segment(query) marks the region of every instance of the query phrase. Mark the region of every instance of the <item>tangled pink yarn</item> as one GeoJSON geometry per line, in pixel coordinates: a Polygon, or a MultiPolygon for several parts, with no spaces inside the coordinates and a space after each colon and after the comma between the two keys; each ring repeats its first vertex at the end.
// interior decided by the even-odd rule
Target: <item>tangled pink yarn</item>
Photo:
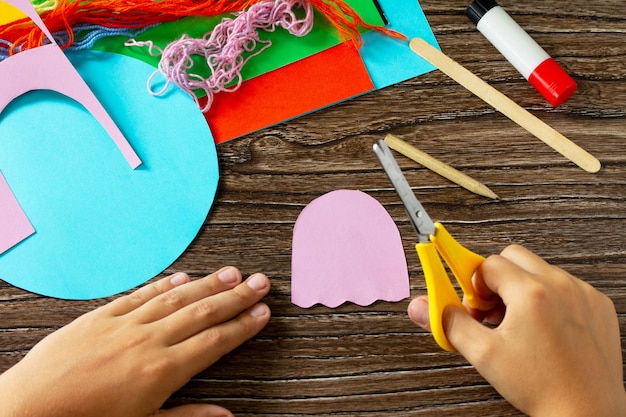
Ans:
{"type": "Polygon", "coordinates": [[[238,13],[234,19],[225,18],[201,39],[194,39],[184,35],[178,40],[171,43],[161,50],[150,41],[140,42],[133,40],[126,42],[126,46],[148,46],[152,55],[162,55],[157,69],[148,80],[148,89],[152,95],[163,95],[172,82],[190,95],[199,103],[194,93],[195,90],[203,90],[206,94],[208,102],[200,109],[204,112],[209,110],[213,102],[215,93],[234,91],[238,89],[243,81],[241,71],[247,61],[271,46],[271,41],[264,41],[259,38],[259,29],[272,33],[277,27],[282,27],[294,35],[301,37],[307,35],[313,27],[313,8],[308,1],[288,0],[277,0],[261,2],[253,5],[247,10],[238,13]],[[193,55],[203,56],[212,74],[207,78],[191,72],[194,65],[192,58],[193,55]],[[160,72],[166,79],[165,87],[158,91],[153,91],[152,86],[153,79],[160,72]],[[300,19],[295,14],[295,8],[302,8],[305,12],[304,18],[300,19]],[[255,51],[258,44],[263,46],[255,51]],[[244,53],[251,53],[244,58],[244,53]],[[153,49],[159,51],[154,54],[153,49]]]}

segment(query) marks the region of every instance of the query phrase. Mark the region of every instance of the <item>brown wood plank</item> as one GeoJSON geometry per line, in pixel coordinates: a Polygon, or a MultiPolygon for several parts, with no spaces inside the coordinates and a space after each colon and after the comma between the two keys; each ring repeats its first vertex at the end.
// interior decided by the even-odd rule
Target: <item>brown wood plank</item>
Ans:
{"type": "MultiPolygon", "coordinates": [[[[502,200],[494,201],[476,196],[404,158],[397,158],[410,183],[433,217],[443,221],[459,241],[481,254],[497,253],[509,243],[521,243],[603,291],[614,300],[620,320],[623,351],[626,346],[626,29],[626,13],[623,0],[558,2],[552,0],[500,1],[501,5],[577,80],[580,89],[564,105],[554,110],[476,30],[463,14],[468,1],[421,1],[443,51],[600,159],[604,166],[598,174],[585,173],[441,73],[437,71],[220,145],[218,149],[222,174],[216,202],[199,235],[186,252],[161,275],[182,269],[197,278],[227,264],[238,265],[245,274],[263,270],[273,280],[273,288],[267,299],[274,316],[265,331],[199,375],[172,398],[169,405],[191,402],[217,402],[242,417],[403,416],[519,416],[459,354],[442,352],[427,333],[417,329],[405,315],[408,300],[395,304],[379,302],[365,308],[348,303],[334,310],[319,306],[304,310],[290,304],[291,230],[301,210],[313,199],[336,189],[361,189],[381,201],[398,223],[406,250],[413,296],[425,292],[422,269],[412,248],[416,239],[395,193],[370,149],[373,143],[390,132],[488,185],[502,200]]],[[[108,300],[78,302],[51,299],[34,295],[0,281],[0,372],[14,364],[42,337],[108,300]]]]}

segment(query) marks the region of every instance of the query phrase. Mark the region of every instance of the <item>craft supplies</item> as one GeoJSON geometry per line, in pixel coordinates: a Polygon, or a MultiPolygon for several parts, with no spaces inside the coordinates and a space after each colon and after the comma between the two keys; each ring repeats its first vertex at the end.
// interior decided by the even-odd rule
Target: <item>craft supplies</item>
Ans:
{"type": "MultiPolygon", "coordinates": [[[[69,47],[75,40],[74,28],[82,24],[93,25],[111,28],[138,29],[156,24],[178,20],[190,16],[216,16],[228,13],[238,13],[258,3],[268,1],[258,0],[216,0],[199,2],[195,0],[165,0],[156,2],[152,0],[137,0],[130,3],[120,0],[93,0],[87,1],[57,0],[55,7],[42,12],[42,18],[52,33],[67,31],[67,42],[60,45],[63,49],[69,47]]],[[[352,40],[358,47],[362,43],[359,28],[376,30],[393,37],[404,38],[401,34],[387,28],[368,24],[343,0],[315,0],[293,1],[298,4],[310,4],[330,21],[344,40],[352,40]]],[[[0,26],[0,38],[12,42],[11,53],[43,45],[45,38],[44,34],[28,19],[21,19],[15,22],[0,26]]]]}
{"type": "Polygon", "coordinates": [[[472,276],[485,259],[481,256],[464,247],[454,239],[441,223],[433,221],[413,192],[386,143],[381,140],[372,147],[375,153],[398,194],[406,210],[410,221],[418,237],[418,242],[415,247],[422,265],[428,293],[430,324],[433,336],[438,345],[448,351],[455,351],[454,347],[448,342],[443,326],[443,318],[445,307],[452,306],[465,309],[448,276],[441,259],[443,258],[457,281],[464,295],[464,299],[468,306],[476,310],[487,311],[494,307],[496,299],[484,299],[475,289],[472,282],[472,276]]]}
{"type": "Polygon", "coordinates": [[[157,70],[148,80],[148,89],[150,93],[157,96],[165,93],[170,83],[174,83],[198,102],[195,93],[201,89],[206,97],[201,108],[204,113],[212,106],[214,93],[232,91],[239,88],[242,82],[241,70],[248,60],[258,55],[271,46],[271,41],[261,41],[258,30],[272,31],[281,26],[294,36],[303,37],[311,31],[313,24],[313,8],[309,3],[290,0],[277,0],[258,3],[243,11],[234,18],[225,18],[201,39],[195,39],[185,35],[180,39],[171,43],[163,50],[154,47],[151,41],[139,42],[133,39],[126,42],[126,46],[148,46],[151,55],[155,49],[162,56],[157,70]],[[193,56],[202,56],[211,73],[207,78],[192,72],[194,65],[193,56]],[[164,85],[159,91],[154,91],[151,84],[156,73],[160,73],[167,79],[164,85]],[[303,9],[304,14],[303,18],[298,17],[296,7],[303,9]],[[257,49],[257,44],[263,45],[257,49]]]}
{"type": "Polygon", "coordinates": [[[576,90],[577,84],[559,65],[555,60],[528,35],[495,0],[474,0],[467,9],[467,16],[476,24],[478,29],[498,50],[546,99],[554,107],[558,106],[567,100],[576,90]]]}
{"type": "Polygon", "coordinates": [[[369,305],[378,300],[397,302],[410,296],[409,277],[404,249],[398,228],[385,208],[375,198],[359,190],[337,190],[322,195],[308,204],[299,215],[294,226],[292,252],[291,301],[298,306],[306,309],[318,303],[334,309],[347,301],[363,306],[369,305]]]}
{"type": "Polygon", "coordinates": [[[54,41],[51,34],[31,4],[28,0],[5,0],[10,4],[29,16],[45,35],[49,43],[40,47],[24,51],[17,55],[12,56],[0,62],[0,79],[11,80],[11,83],[5,83],[0,90],[0,114],[7,105],[16,98],[29,91],[40,89],[47,89],[56,91],[75,100],[84,106],[98,121],[111,137],[127,161],[131,168],[136,169],[142,162],[124,135],[74,67],[54,41]]]}
{"type": "MultiPolygon", "coordinates": [[[[204,225],[219,183],[218,157],[211,132],[197,106],[185,93],[173,87],[165,97],[152,97],[140,87],[154,69],[141,61],[117,54],[94,51],[78,51],[67,55],[72,63],[128,138],[144,162],[138,169],[131,170],[102,127],[75,101],[52,91],[34,91],[18,98],[0,120],[0,169],[22,210],[35,230],[21,242],[0,255],[0,275],[2,279],[20,288],[43,295],[68,299],[86,299],[110,296],[137,286],[160,273],[182,254],[204,225]]],[[[6,223],[26,222],[17,213],[6,213],[5,208],[0,210],[0,234],[7,230],[6,223]]],[[[4,194],[0,183],[0,201],[4,194]]]]}
{"type": "Polygon", "coordinates": [[[466,88],[542,141],[586,171],[593,173],[598,172],[601,167],[599,160],[510,99],[440,51],[432,46],[422,39],[415,38],[410,41],[410,49],[434,65],[461,85],[466,88]]]}
{"type": "Polygon", "coordinates": [[[459,171],[445,163],[435,158],[423,151],[413,146],[393,135],[387,134],[384,140],[389,147],[449,180],[476,194],[493,199],[499,198],[492,190],[480,182],[459,171]]]}

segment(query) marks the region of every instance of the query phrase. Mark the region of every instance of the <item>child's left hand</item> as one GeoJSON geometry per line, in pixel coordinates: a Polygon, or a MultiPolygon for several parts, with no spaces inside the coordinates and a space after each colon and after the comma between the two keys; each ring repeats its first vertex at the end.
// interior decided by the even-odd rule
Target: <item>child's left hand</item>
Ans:
{"type": "Polygon", "coordinates": [[[51,334],[35,346],[22,361],[0,376],[0,396],[3,400],[0,416],[24,417],[28,416],[49,417],[144,417],[157,413],[161,416],[232,416],[226,409],[212,405],[189,405],[159,412],[160,408],[172,393],[179,389],[195,375],[256,334],[268,323],[270,312],[268,306],[258,302],[268,293],[270,286],[268,278],[261,274],[255,274],[242,283],[241,273],[235,268],[227,267],[202,279],[191,281],[186,274],[176,274],[153,283],[82,316],[63,328],[51,334]]]}

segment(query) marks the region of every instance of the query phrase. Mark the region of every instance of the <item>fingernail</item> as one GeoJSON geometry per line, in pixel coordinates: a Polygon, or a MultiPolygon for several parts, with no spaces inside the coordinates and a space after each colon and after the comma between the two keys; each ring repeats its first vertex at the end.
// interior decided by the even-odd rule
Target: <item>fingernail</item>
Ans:
{"type": "Polygon", "coordinates": [[[423,327],[429,325],[429,306],[425,299],[417,298],[411,302],[410,309],[410,318],[418,325],[423,327]]]}
{"type": "Polygon", "coordinates": [[[226,267],[218,272],[217,276],[219,280],[226,284],[234,284],[238,279],[238,275],[236,269],[232,267],[226,267]]]}
{"type": "Polygon", "coordinates": [[[257,305],[253,307],[250,311],[250,315],[255,318],[257,318],[267,314],[268,309],[266,305],[262,304],[257,304],[257,305]]]}
{"type": "Polygon", "coordinates": [[[254,274],[246,280],[247,285],[254,290],[257,291],[264,289],[266,286],[266,281],[265,277],[261,274],[254,274]]]}
{"type": "Polygon", "coordinates": [[[181,272],[177,272],[170,277],[170,283],[174,286],[178,286],[188,282],[189,280],[187,274],[181,272]]]}

